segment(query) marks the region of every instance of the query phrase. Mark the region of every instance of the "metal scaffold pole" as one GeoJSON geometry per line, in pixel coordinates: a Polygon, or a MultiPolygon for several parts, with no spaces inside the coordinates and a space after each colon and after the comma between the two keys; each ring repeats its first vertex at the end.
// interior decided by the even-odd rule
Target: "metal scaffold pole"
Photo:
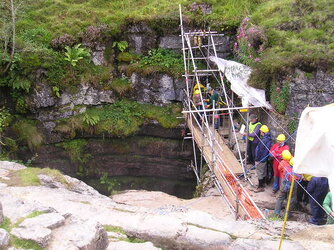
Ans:
{"type": "Polygon", "coordinates": [[[200,181],[204,159],[214,178],[214,183],[219,192],[227,205],[235,215],[236,219],[246,219],[265,218],[241,184],[238,175],[243,173],[246,176],[245,168],[236,134],[235,128],[233,125],[233,110],[243,108],[241,107],[233,107],[230,103],[227,90],[223,80],[223,75],[221,71],[217,69],[212,69],[209,60],[210,52],[217,56],[216,46],[213,38],[224,35],[215,31],[207,30],[193,31],[189,30],[185,31],[182,15],[182,9],[180,4],[179,6],[181,35],[182,43],[182,48],[184,64],[185,90],[184,109],[182,113],[186,118],[187,125],[190,130],[193,145],[194,163],[195,167],[193,167],[198,181],[200,181]],[[232,134],[237,146],[239,161],[228,147],[226,142],[217,129],[218,116],[228,114],[232,134]],[[215,77],[224,94],[227,107],[222,108],[218,106],[216,100],[211,99],[210,105],[207,104],[208,100],[208,93],[206,89],[211,85],[210,77],[215,77]],[[200,165],[197,164],[197,151],[200,151],[200,165]],[[198,67],[206,62],[206,67],[198,67]],[[227,112],[222,114],[223,110],[227,112]]]}

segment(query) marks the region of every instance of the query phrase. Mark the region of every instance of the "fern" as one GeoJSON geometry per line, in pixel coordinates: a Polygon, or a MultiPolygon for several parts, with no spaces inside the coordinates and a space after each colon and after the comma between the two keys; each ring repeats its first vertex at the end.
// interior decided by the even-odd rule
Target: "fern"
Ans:
{"type": "Polygon", "coordinates": [[[117,48],[120,52],[124,52],[128,47],[129,46],[127,41],[121,41],[117,42],[113,42],[112,48],[113,46],[113,48],[117,47],[117,48]]]}
{"type": "Polygon", "coordinates": [[[90,126],[94,126],[97,125],[100,120],[100,117],[96,115],[91,115],[85,114],[83,118],[84,122],[88,125],[90,126]]]}
{"type": "Polygon", "coordinates": [[[86,48],[82,48],[81,45],[81,44],[77,44],[72,48],[68,46],[65,47],[66,51],[64,60],[70,62],[70,64],[74,67],[76,66],[78,62],[86,57],[86,58],[90,57],[90,53],[86,48]]]}

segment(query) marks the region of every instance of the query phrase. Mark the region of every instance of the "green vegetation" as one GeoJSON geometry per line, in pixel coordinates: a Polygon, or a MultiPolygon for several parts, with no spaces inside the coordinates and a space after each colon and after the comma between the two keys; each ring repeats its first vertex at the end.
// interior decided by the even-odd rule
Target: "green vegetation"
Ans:
{"type": "Polygon", "coordinates": [[[90,52],[86,49],[81,47],[81,44],[78,44],[73,47],[66,46],[65,49],[66,49],[65,56],[64,60],[67,61],[74,67],[77,65],[78,61],[84,59],[85,57],[88,58],[90,57],[90,52]]]}
{"type": "MultiPolygon", "coordinates": [[[[8,110],[3,107],[1,107],[0,110],[0,134],[9,126],[12,119],[12,117],[10,113],[9,114],[8,110]]],[[[1,136],[0,138],[1,140],[1,136]]]]}
{"type": "Polygon", "coordinates": [[[34,150],[38,148],[43,142],[43,137],[37,127],[37,121],[31,120],[21,120],[14,124],[13,128],[16,133],[17,133],[19,140],[27,144],[30,150],[34,150]]]}
{"type": "Polygon", "coordinates": [[[271,102],[276,110],[280,113],[283,114],[285,113],[289,100],[290,92],[290,87],[288,83],[285,83],[282,87],[278,87],[276,84],[272,84],[271,86],[270,93],[270,98],[271,102]]]}
{"type": "Polygon", "coordinates": [[[149,51],[147,56],[141,56],[140,60],[130,65],[127,69],[128,74],[131,74],[133,72],[140,72],[144,74],[144,75],[148,75],[156,72],[167,73],[173,76],[177,77],[181,77],[182,73],[184,70],[182,55],[171,50],[161,48],[155,49],[149,51]]]}
{"type": "Polygon", "coordinates": [[[131,91],[131,83],[129,79],[127,78],[116,78],[118,79],[114,79],[111,84],[111,88],[117,93],[121,96],[124,96],[130,89],[131,91]]]}
{"type": "Polygon", "coordinates": [[[31,240],[29,240],[19,239],[18,237],[11,235],[11,245],[15,247],[15,248],[22,249],[28,249],[39,250],[43,250],[43,248],[41,247],[35,242],[31,240]]]}
{"type": "Polygon", "coordinates": [[[77,132],[84,131],[96,134],[100,134],[107,133],[113,136],[120,137],[132,135],[138,131],[141,125],[150,120],[157,120],[164,128],[173,128],[178,126],[181,121],[176,116],[180,116],[181,108],[180,104],[173,104],[163,107],[147,104],[140,104],[134,101],[126,100],[122,100],[110,105],[105,105],[102,107],[92,107],[87,109],[86,113],[59,121],[56,130],[61,132],[68,133],[74,138],[77,132]],[[84,116],[95,117],[98,122],[93,126],[91,126],[84,121],[84,116]]]}
{"type": "Polygon", "coordinates": [[[11,226],[12,228],[19,227],[19,226],[25,219],[32,218],[36,217],[40,215],[45,214],[45,212],[39,211],[35,211],[30,214],[24,217],[20,218],[11,226]]]}
{"type": "MultiPolygon", "coordinates": [[[[206,16],[199,10],[190,13],[188,6],[194,2],[190,0],[179,0],[175,1],[159,0],[139,0],[114,1],[94,0],[82,1],[78,0],[74,2],[65,0],[53,1],[49,0],[45,1],[40,0],[30,1],[27,4],[25,14],[18,23],[19,30],[30,30],[40,26],[40,29],[47,30],[56,36],[66,33],[73,35],[77,34],[90,25],[96,25],[105,24],[111,27],[112,34],[120,33],[123,26],[129,21],[133,22],[146,21],[151,22],[153,26],[163,25],[170,20],[178,21],[178,4],[180,3],[186,8],[185,13],[190,21],[195,22],[209,22],[220,28],[228,26],[236,27],[244,16],[251,13],[251,12],[261,0],[240,0],[237,2],[233,0],[228,0],[220,1],[216,0],[196,1],[199,3],[205,2],[213,5],[213,10],[212,14],[206,16]]],[[[46,40],[45,37],[42,41],[46,40]]]]}
{"type": "Polygon", "coordinates": [[[15,172],[14,173],[10,180],[9,180],[5,182],[9,185],[16,186],[36,186],[41,185],[40,181],[38,177],[39,174],[44,174],[52,177],[57,181],[65,185],[69,185],[65,178],[59,170],[44,168],[43,169],[37,168],[29,167],[15,172]]]}
{"type": "Polygon", "coordinates": [[[117,48],[120,52],[124,52],[128,47],[129,46],[127,41],[121,41],[117,42],[118,41],[114,42],[113,41],[112,48],[117,48]]]}
{"type": "Polygon", "coordinates": [[[0,224],[0,228],[4,229],[8,232],[10,232],[11,228],[11,222],[9,218],[7,217],[5,217],[3,222],[4,223],[0,224]]]}
{"type": "Polygon", "coordinates": [[[69,155],[72,162],[72,163],[77,164],[78,172],[77,174],[81,175],[85,175],[86,174],[88,170],[86,166],[86,164],[89,160],[91,158],[91,154],[85,153],[85,148],[88,142],[84,139],[76,139],[74,140],[70,140],[65,142],[59,143],[55,146],[63,147],[69,155]]]}
{"type": "Polygon", "coordinates": [[[103,225],[104,229],[108,232],[112,232],[124,234],[126,235],[126,233],[123,228],[117,226],[107,225],[103,225]]]}
{"type": "Polygon", "coordinates": [[[117,226],[107,225],[103,225],[104,229],[108,232],[113,232],[123,234],[128,236],[126,237],[128,238],[121,238],[118,240],[134,243],[143,243],[147,241],[143,240],[142,240],[138,238],[131,236],[127,235],[125,231],[123,228],[117,226]]]}
{"type": "Polygon", "coordinates": [[[334,21],[332,17],[334,6],[329,4],[327,0],[288,0],[278,1],[270,0],[263,3],[254,12],[251,17],[251,22],[263,28],[268,39],[268,45],[260,54],[260,61],[254,65],[254,70],[251,79],[252,85],[264,87],[268,86],[271,82],[279,79],[288,73],[292,73],[294,68],[298,68],[307,72],[311,72],[318,69],[333,71],[334,41],[333,33],[334,31],[334,21]]]}
{"type": "Polygon", "coordinates": [[[109,178],[108,175],[108,173],[103,173],[103,174],[100,178],[99,183],[100,181],[100,184],[104,185],[109,193],[114,194],[118,191],[115,191],[119,188],[120,184],[117,180],[109,178]]]}

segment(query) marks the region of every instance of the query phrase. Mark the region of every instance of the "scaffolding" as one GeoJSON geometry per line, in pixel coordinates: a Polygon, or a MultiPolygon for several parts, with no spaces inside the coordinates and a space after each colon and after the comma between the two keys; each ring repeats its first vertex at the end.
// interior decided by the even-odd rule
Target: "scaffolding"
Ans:
{"type": "Polygon", "coordinates": [[[246,220],[249,219],[261,219],[265,217],[241,184],[237,175],[242,174],[247,181],[246,159],[242,156],[233,119],[233,112],[236,110],[256,108],[258,107],[234,107],[232,92],[230,93],[224,81],[223,73],[217,69],[211,67],[209,60],[209,56],[213,56],[218,57],[215,38],[225,36],[215,31],[195,30],[196,31],[187,30],[186,32],[183,23],[181,6],[179,6],[181,35],[183,49],[185,88],[184,108],[183,113],[190,131],[192,142],[194,158],[194,163],[192,167],[196,175],[198,182],[200,182],[204,159],[213,175],[214,183],[219,192],[234,215],[236,219],[246,220]],[[208,108],[204,96],[205,92],[204,88],[210,84],[210,79],[215,79],[224,97],[225,107],[218,107],[214,101],[212,107],[208,108]],[[227,145],[229,140],[235,142],[237,158],[227,145]],[[223,128],[219,131],[215,128],[215,124],[220,117],[223,121],[223,128]],[[196,86],[199,91],[199,103],[193,101],[194,90],[196,86]]]}

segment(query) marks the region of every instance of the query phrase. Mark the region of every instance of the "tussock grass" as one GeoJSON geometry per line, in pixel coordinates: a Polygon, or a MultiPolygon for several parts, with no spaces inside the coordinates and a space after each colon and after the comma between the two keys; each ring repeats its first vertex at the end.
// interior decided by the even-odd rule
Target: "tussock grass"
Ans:
{"type": "Polygon", "coordinates": [[[37,186],[41,185],[40,181],[38,177],[39,174],[44,174],[52,177],[59,182],[65,185],[69,185],[62,173],[58,170],[46,168],[42,169],[38,168],[29,167],[24,169],[14,172],[11,177],[10,180],[6,181],[7,184],[11,186],[37,186]]]}

